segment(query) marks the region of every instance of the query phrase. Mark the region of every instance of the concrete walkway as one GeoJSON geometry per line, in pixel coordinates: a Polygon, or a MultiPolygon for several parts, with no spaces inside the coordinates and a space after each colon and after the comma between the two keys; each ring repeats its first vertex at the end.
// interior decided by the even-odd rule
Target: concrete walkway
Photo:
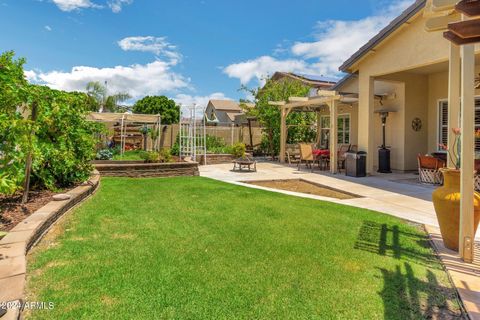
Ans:
{"type": "MultiPolygon", "coordinates": [[[[464,304],[466,311],[471,319],[480,319],[480,264],[466,264],[458,258],[458,253],[445,248],[442,241],[431,197],[434,187],[419,184],[415,182],[416,176],[412,174],[399,174],[379,175],[363,178],[352,178],[340,174],[334,175],[324,172],[306,170],[298,171],[296,167],[291,167],[269,162],[257,163],[257,172],[231,172],[232,164],[226,164],[204,166],[200,167],[200,175],[206,177],[243,186],[277,192],[302,197],[321,200],[363,208],[377,211],[425,225],[435,248],[450,276],[464,304]],[[243,182],[259,180],[279,180],[281,179],[301,179],[331,187],[361,196],[360,198],[341,200],[251,185],[243,182]]],[[[476,241],[480,240],[480,232],[477,232],[476,241]]]]}

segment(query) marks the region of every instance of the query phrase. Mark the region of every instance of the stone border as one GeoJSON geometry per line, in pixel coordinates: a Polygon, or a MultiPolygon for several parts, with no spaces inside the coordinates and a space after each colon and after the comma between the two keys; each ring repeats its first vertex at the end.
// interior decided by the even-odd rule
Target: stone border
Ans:
{"type": "Polygon", "coordinates": [[[100,175],[96,170],[87,182],[67,192],[71,197],[70,199],[61,201],[52,201],[36,211],[11,230],[0,242],[0,307],[7,307],[7,314],[0,318],[2,320],[7,320],[19,319],[21,310],[18,307],[23,300],[26,281],[26,256],[29,251],[44,235],[55,222],[63,215],[72,208],[87,198],[97,190],[100,180],[100,175]]]}
{"type": "Polygon", "coordinates": [[[183,162],[161,163],[136,163],[110,163],[94,164],[95,168],[100,172],[101,176],[120,177],[130,177],[134,178],[151,177],[165,177],[188,176],[199,176],[198,162],[183,162]]]}

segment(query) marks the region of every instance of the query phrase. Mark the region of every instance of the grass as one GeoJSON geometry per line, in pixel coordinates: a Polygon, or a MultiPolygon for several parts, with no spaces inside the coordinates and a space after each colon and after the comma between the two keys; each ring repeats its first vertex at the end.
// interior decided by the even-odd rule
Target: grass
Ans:
{"type": "Polygon", "coordinates": [[[104,178],[100,190],[89,200],[62,221],[29,256],[27,301],[53,301],[55,309],[28,312],[28,319],[308,319],[390,319],[453,318],[461,315],[455,294],[445,273],[434,255],[424,232],[416,226],[376,212],[231,185],[199,177],[186,178],[150,179],[104,178]]]}
{"type": "Polygon", "coordinates": [[[128,151],[124,151],[126,152],[122,155],[120,154],[114,155],[113,160],[122,160],[126,161],[143,160],[140,155],[145,151],[141,150],[130,150],[128,151]]]}

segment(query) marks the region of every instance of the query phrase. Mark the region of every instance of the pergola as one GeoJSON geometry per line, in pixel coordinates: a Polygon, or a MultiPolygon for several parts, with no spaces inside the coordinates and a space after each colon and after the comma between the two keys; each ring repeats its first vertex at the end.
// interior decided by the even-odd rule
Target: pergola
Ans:
{"type": "Polygon", "coordinates": [[[120,133],[121,141],[121,154],[124,154],[125,150],[125,146],[126,128],[127,123],[139,123],[144,124],[157,125],[158,135],[158,143],[160,142],[161,126],[161,116],[159,115],[129,114],[128,112],[124,113],[102,113],[92,112],[87,116],[87,120],[91,121],[108,123],[106,122],[116,123],[120,123],[121,127],[120,126],[121,135],[120,133]]]}
{"type": "Polygon", "coordinates": [[[354,94],[341,94],[335,91],[320,90],[317,97],[291,97],[286,101],[270,101],[269,104],[280,108],[281,113],[280,136],[280,152],[279,159],[281,163],[285,163],[286,144],[288,131],[286,122],[288,115],[292,112],[316,112],[317,116],[317,135],[319,135],[321,126],[320,119],[320,113],[326,106],[329,110],[330,116],[330,137],[329,141],[330,159],[330,169],[332,173],[337,173],[337,130],[338,106],[344,104],[351,105],[354,103],[358,102],[358,95],[354,94]]]}

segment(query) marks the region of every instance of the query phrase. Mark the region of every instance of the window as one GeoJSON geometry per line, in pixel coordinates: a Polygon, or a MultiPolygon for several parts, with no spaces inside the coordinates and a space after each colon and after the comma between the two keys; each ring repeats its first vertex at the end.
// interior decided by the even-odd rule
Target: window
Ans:
{"type": "MultiPolygon", "coordinates": [[[[337,136],[338,134],[337,142],[340,144],[350,144],[350,127],[351,129],[350,120],[350,114],[345,114],[343,115],[339,115],[337,121],[337,136]]],[[[330,125],[330,116],[321,116],[321,129],[320,142],[323,147],[328,147],[329,143],[330,125]]]]}
{"type": "MultiPolygon", "coordinates": [[[[448,101],[441,101],[439,104],[439,132],[438,143],[441,144],[448,145],[448,134],[450,129],[448,125],[448,101]]],[[[475,102],[475,130],[480,130],[480,98],[477,98],[475,102]]],[[[480,139],[475,139],[475,151],[480,153],[480,139]]]]}
{"type": "Polygon", "coordinates": [[[350,144],[350,115],[346,114],[348,115],[340,115],[338,118],[337,126],[338,130],[338,138],[337,140],[338,144],[350,144]]]}
{"type": "MultiPolygon", "coordinates": [[[[439,103],[439,130],[438,145],[442,144],[447,145],[448,143],[448,134],[449,130],[448,125],[448,102],[444,101],[439,103]]],[[[441,150],[440,146],[438,146],[438,149],[441,150]]]]}
{"type": "Polygon", "coordinates": [[[322,147],[327,148],[328,148],[329,144],[330,121],[330,117],[328,116],[322,116],[321,119],[321,129],[320,143],[322,147]]]}

